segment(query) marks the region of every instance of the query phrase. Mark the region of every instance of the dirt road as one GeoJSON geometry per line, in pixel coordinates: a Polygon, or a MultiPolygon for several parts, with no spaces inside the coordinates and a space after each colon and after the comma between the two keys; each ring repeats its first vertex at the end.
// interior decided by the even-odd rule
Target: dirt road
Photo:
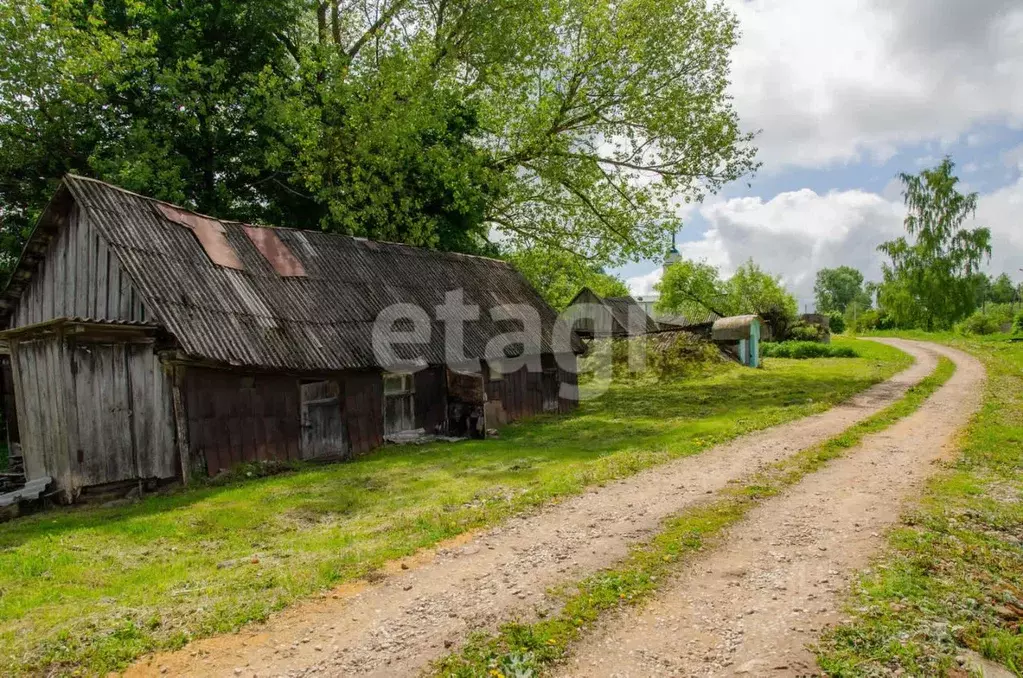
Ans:
{"type": "Polygon", "coordinates": [[[898,519],[903,502],[934,469],[934,462],[950,452],[954,436],[980,404],[984,370],[978,360],[955,350],[931,346],[957,363],[957,373],[914,414],[868,438],[859,446],[774,499],[758,507],[727,536],[724,546],[699,559],[664,589],[649,606],[606,622],[577,646],[561,675],[568,676],[806,676],[817,673],[814,658],[807,646],[825,625],[839,621],[842,595],[848,590],[850,576],[865,565],[882,544],[882,533],[898,519]]]}
{"type": "MultiPolygon", "coordinates": [[[[198,641],[177,652],[145,658],[129,670],[128,676],[200,676],[413,675],[460,643],[469,631],[491,627],[511,617],[534,618],[538,609],[550,604],[544,593],[548,587],[575,580],[625,557],[629,546],[657,529],[662,519],[691,505],[734,480],[836,434],[898,399],[906,389],[932,371],[937,361],[932,350],[907,343],[904,348],[918,359],[910,369],[827,412],[751,435],[586,493],[527,517],[510,520],[501,527],[407,561],[408,570],[395,566],[382,582],[346,586],[323,599],[293,607],[263,625],[239,634],[198,641]]],[[[594,645],[594,652],[605,652],[605,645],[594,645]]]]}

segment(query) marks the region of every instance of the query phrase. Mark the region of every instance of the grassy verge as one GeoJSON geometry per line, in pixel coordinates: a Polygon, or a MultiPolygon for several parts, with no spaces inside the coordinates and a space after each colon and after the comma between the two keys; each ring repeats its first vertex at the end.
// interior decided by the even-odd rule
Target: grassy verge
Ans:
{"type": "Polygon", "coordinates": [[[871,342],[846,340],[862,358],[800,361],[770,360],[762,371],[726,365],[712,375],[684,381],[618,385],[571,416],[540,418],[503,429],[498,440],[387,448],[353,462],[146,498],[133,506],[55,511],[0,525],[0,664],[9,674],[99,674],[119,668],[147,651],[178,648],[190,639],[235,630],[301,598],[370,573],[386,562],[469,530],[489,526],[514,513],[531,510],[600,483],[703,450],[718,442],[823,410],[908,366],[906,354],[871,342]]]}
{"type": "Polygon", "coordinates": [[[984,362],[989,375],[983,407],[962,435],[960,458],[930,482],[922,501],[889,536],[888,551],[862,578],[849,601],[852,621],[829,632],[818,648],[819,663],[832,676],[919,675],[966,675],[956,659],[965,647],[1005,666],[1017,675],[1023,675],[1023,473],[1023,343],[1009,343],[1006,336],[966,339],[953,335],[911,335],[942,342],[973,353],[984,362]]]}
{"type": "Polygon", "coordinates": [[[437,675],[461,678],[535,676],[563,657],[585,628],[603,615],[624,606],[640,602],[656,590],[658,582],[677,568],[679,562],[714,544],[726,528],[736,523],[761,502],[792,485],[857,444],[867,435],[884,429],[914,411],[954,373],[954,364],[942,357],[935,372],[913,388],[899,401],[848,429],[840,435],[775,464],[749,478],[740,485],[724,489],[709,501],[666,520],[654,538],[638,547],[619,565],[581,580],[564,594],[561,610],[551,617],[532,623],[511,622],[503,625],[496,634],[480,633],[472,637],[463,649],[441,660],[434,668],[437,675]]]}

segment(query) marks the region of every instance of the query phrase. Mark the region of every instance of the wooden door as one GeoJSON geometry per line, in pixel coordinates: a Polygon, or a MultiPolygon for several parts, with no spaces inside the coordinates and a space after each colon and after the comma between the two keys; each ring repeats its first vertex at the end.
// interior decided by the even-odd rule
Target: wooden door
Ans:
{"type": "Polygon", "coordinates": [[[336,381],[315,381],[300,384],[301,395],[302,431],[302,459],[309,459],[321,457],[340,457],[347,456],[347,437],[345,433],[340,398],[340,389],[336,381]]]}

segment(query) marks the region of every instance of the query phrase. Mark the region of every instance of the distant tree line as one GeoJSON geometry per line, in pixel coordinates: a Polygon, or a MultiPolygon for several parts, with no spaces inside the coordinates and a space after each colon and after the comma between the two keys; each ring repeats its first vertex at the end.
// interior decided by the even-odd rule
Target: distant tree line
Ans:
{"type": "Polygon", "coordinates": [[[889,329],[959,330],[974,333],[991,333],[1012,325],[1022,289],[1006,272],[994,277],[978,270],[992,252],[990,231],[983,227],[968,229],[963,224],[976,213],[977,193],[960,193],[952,159],[946,158],[938,165],[914,175],[900,174],[907,213],[905,221],[906,235],[883,244],[878,249],[888,257],[882,268],[882,280],[877,283],[865,283],[861,272],[846,266],[818,271],[814,289],[818,311],[841,316],[843,322],[856,330],[889,329]]]}
{"type": "MultiPolygon", "coordinates": [[[[957,330],[969,333],[992,333],[1014,325],[1023,333],[1023,286],[1004,273],[994,277],[979,270],[991,253],[991,235],[987,227],[965,228],[965,222],[975,214],[977,193],[960,193],[952,159],[946,158],[936,166],[914,175],[900,174],[907,213],[905,221],[906,235],[882,244],[878,250],[888,258],[882,265],[882,280],[875,282],[866,281],[862,272],[849,266],[821,269],[816,275],[814,290],[817,312],[829,316],[831,331],[889,329],[957,330]]],[[[806,330],[799,325],[795,300],[778,279],[764,272],[751,260],[741,267],[731,279],[723,280],[717,269],[703,262],[682,261],[667,267],[659,287],[659,309],[684,315],[758,313],[782,331],[775,334],[803,335],[806,330]]]]}

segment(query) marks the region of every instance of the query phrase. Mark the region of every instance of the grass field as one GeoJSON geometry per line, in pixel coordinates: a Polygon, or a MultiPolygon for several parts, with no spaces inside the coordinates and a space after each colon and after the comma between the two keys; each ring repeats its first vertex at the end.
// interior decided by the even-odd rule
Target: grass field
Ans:
{"type": "Polygon", "coordinates": [[[891,347],[841,338],[862,356],[854,359],[768,360],[764,369],[752,370],[729,365],[706,377],[669,383],[618,385],[571,416],[539,418],[504,428],[498,440],[387,448],[357,461],[149,498],[129,507],[63,509],[0,525],[0,665],[12,673],[97,674],[121,667],[146,651],[176,647],[195,637],[233,630],[308,595],[369,573],[388,561],[471,529],[490,525],[513,513],[528,510],[602,482],[705,449],[738,435],[823,410],[907,366],[909,358],[891,347]]]}
{"type": "Polygon", "coordinates": [[[888,550],[861,579],[849,605],[854,620],[829,632],[818,649],[821,666],[832,676],[910,675],[915,676],[967,676],[958,659],[965,647],[1003,665],[1018,676],[1023,676],[1023,413],[1023,343],[1009,343],[1004,335],[967,339],[953,335],[900,335],[943,342],[979,356],[989,371],[983,407],[963,434],[959,459],[931,481],[923,499],[890,536],[888,550]]]}

